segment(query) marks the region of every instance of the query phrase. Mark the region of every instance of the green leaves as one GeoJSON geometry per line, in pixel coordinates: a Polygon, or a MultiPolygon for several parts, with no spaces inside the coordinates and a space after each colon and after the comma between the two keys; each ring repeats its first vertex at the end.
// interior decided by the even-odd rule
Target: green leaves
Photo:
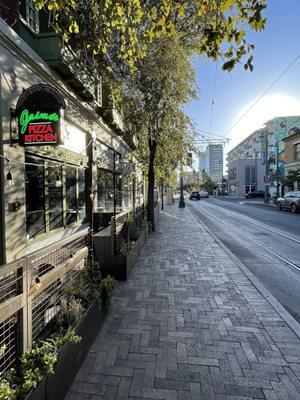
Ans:
{"type": "MultiPolygon", "coordinates": [[[[77,45],[86,58],[86,62],[94,64],[97,59],[101,60],[101,69],[113,66],[115,74],[119,67],[135,74],[139,63],[146,55],[150,48],[153,41],[166,38],[180,38],[181,45],[193,52],[215,60],[220,57],[227,58],[229,47],[236,43],[234,57],[238,63],[244,55],[240,50],[240,46],[246,44],[246,28],[257,30],[263,30],[266,24],[266,19],[262,16],[267,4],[262,0],[183,0],[179,1],[167,0],[150,1],[140,0],[129,0],[125,2],[109,0],[101,1],[89,0],[82,2],[71,0],[34,0],[37,6],[51,12],[51,19],[56,31],[67,41],[75,35],[77,45]]],[[[232,62],[225,65],[224,69],[228,69],[232,62]]]]}
{"type": "Polygon", "coordinates": [[[250,56],[247,61],[244,65],[244,69],[246,70],[250,69],[249,70],[252,72],[254,68],[252,63],[253,61],[253,56],[250,56]]]}

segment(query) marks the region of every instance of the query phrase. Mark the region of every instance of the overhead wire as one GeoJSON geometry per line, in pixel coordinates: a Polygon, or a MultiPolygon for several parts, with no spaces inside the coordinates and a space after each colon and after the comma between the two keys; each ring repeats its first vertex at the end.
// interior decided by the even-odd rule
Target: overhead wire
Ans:
{"type": "Polygon", "coordinates": [[[270,90],[289,70],[298,60],[300,57],[300,55],[297,55],[293,60],[280,74],[257,99],[242,115],[243,116],[239,117],[237,121],[235,121],[233,125],[224,133],[224,137],[244,118],[254,107],[270,90]]]}
{"type": "Polygon", "coordinates": [[[217,76],[218,60],[216,63],[215,69],[214,80],[212,96],[211,105],[210,121],[209,126],[209,132],[211,132],[211,128],[212,124],[214,110],[215,104],[215,96],[216,88],[217,76]]]}

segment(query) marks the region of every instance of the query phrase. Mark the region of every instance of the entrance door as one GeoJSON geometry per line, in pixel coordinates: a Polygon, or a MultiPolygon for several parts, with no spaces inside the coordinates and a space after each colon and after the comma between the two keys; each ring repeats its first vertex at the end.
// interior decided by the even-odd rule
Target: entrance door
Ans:
{"type": "Polygon", "coordinates": [[[255,185],[251,185],[251,193],[255,192],[255,185]]]}

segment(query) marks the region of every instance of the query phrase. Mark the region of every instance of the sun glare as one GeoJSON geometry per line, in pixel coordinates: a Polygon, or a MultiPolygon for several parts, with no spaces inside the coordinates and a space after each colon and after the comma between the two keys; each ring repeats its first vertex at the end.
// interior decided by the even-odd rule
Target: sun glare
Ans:
{"type": "MultiPolygon", "coordinates": [[[[254,106],[254,108],[244,117],[241,120],[227,136],[231,139],[227,147],[227,151],[233,148],[253,132],[257,129],[262,128],[267,121],[275,117],[299,115],[300,113],[300,102],[298,99],[283,95],[275,95],[271,96],[267,96],[254,106]]],[[[253,103],[250,103],[235,117],[233,123],[241,117],[253,103]]]]}

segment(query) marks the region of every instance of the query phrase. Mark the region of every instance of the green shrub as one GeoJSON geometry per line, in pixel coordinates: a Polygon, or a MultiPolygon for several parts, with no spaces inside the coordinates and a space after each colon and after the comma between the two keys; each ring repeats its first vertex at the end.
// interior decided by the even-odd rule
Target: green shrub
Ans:
{"type": "Polygon", "coordinates": [[[133,248],[133,244],[130,242],[128,242],[126,243],[121,246],[120,251],[121,255],[126,256],[130,254],[132,252],[133,248]]]}
{"type": "Polygon", "coordinates": [[[109,314],[112,312],[113,308],[112,298],[115,290],[116,284],[116,280],[112,277],[109,274],[106,278],[102,279],[100,286],[100,296],[102,301],[103,307],[105,312],[109,314]]]}

